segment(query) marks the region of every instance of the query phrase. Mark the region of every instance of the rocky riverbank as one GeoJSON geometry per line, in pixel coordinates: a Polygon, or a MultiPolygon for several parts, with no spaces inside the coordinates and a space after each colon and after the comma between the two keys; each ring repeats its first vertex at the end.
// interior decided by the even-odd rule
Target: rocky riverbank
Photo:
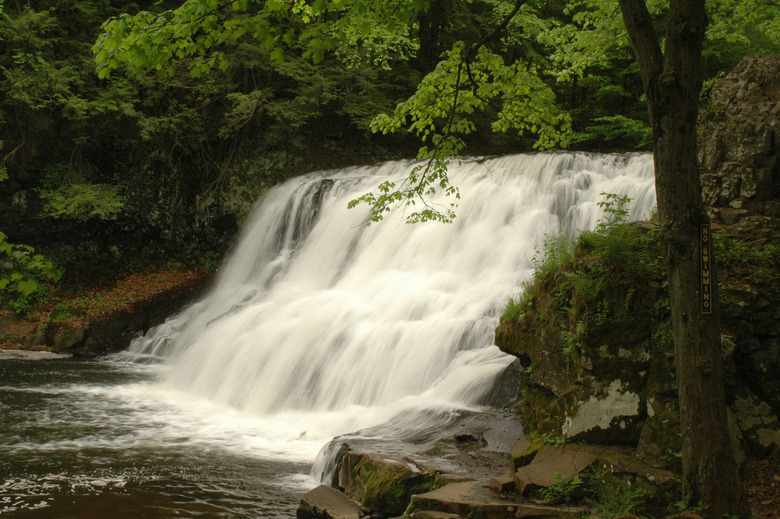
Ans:
{"type": "Polygon", "coordinates": [[[179,310],[204,290],[213,278],[213,272],[199,269],[165,267],[150,271],[130,273],[97,286],[87,283],[75,283],[52,287],[46,299],[21,315],[9,310],[0,313],[0,350],[35,350],[86,356],[125,349],[132,339],[179,310]]]}

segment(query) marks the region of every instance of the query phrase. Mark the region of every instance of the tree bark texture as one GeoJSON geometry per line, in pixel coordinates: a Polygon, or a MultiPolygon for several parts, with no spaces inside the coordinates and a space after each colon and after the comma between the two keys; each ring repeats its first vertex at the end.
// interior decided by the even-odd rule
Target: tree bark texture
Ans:
{"type": "Polygon", "coordinates": [[[658,215],[665,248],[664,252],[672,317],[682,436],[683,487],[685,495],[705,506],[707,517],[721,519],[725,513],[749,518],[749,509],[742,485],[729,433],[720,337],[716,279],[711,277],[711,313],[702,313],[702,248],[711,255],[708,243],[703,243],[701,238],[702,226],[709,223],[704,207],[696,155],[696,127],[701,79],[701,49],[706,23],[704,0],[672,0],[668,17],[664,51],[662,51],[644,0],[620,0],[621,12],[639,63],[647,99],[653,134],[658,215]]]}

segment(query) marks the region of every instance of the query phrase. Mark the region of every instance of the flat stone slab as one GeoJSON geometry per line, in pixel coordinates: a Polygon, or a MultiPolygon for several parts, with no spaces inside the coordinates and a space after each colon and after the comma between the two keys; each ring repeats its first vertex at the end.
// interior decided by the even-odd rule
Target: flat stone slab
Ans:
{"type": "Polygon", "coordinates": [[[455,514],[445,512],[431,511],[417,511],[410,515],[411,519],[464,519],[462,516],[455,514]]]}
{"type": "Polygon", "coordinates": [[[506,477],[504,478],[495,478],[491,479],[488,485],[490,488],[498,492],[503,493],[508,492],[514,490],[514,479],[510,477],[506,477]]]}
{"type": "Polygon", "coordinates": [[[572,481],[575,477],[598,459],[596,455],[585,451],[569,449],[554,449],[539,452],[530,464],[519,468],[514,474],[515,490],[523,496],[534,489],[551,487],[562,479],[567,482],[572,481]]]}
{"type": "Polygon", "coordinates": [[[326,485],[321,485],[306,493],[302,498],[297,511],[297,519],[360,519],[362,516],[362,512],[359,506],[344,494],[326,485]]]}
{"type": "Polygon", "coordinates": [[[530,463],[536,455],[538,451],[538,447],[534,448],[534,446],[525,436],[516,442],[513,446],[511,454],[510,469],[512,474],[521,467],[530,463]]]}
{"type": "Polygon", "coordinates": [[[0,350],[0,360],[37,360],[58,359],[62,359],[71,357],[71,354],[60,354],[47,351],[21,350],[0,350]]]}
{"type": "MultiPolygon", "coordinates": [[[[433,491],[413,496],[412,503],[415,514],[425,511],[442,512],[462,517],[473,517],[503,519],[516,518],[516,519],[527,518],[542,519],[546,518],[563,519],[573,519],[587,510],[583,507],[555,507],[520,501],[516,499],[503,496],[491,490],[478,481],[452,483],[433,491]]],[[[426,517],[426,515],[415,515],[413,517],[426,517]]]]}

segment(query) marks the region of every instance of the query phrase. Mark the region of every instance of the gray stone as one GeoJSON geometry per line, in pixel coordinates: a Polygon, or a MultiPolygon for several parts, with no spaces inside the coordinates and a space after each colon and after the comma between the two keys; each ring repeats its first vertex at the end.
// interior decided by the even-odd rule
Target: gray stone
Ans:
{"type": "Polygon", "coordinates": [[[458,517],[475,517],[488,519],[531,518],[541,519],[545,518],[572,519],[589,510],[584,507],[560,507],[548,506],[521,501],[497,493],[485,487],[482,483],[475,481],[467,482],[453,483],[436,490],[423,494],[413,496],[412,505],[415,510],[427,510],[452,514],[458,517]]]}
{"type": "Polygon", "coordinates": [[[612,429],[618,429],[617,434],[620,434],[620,430],[626,430],[627,425],[645,417],[640,412],[640,395],[626,389],[628,385],[619,379],[611,382],[608,386],[593,394],[585,401],[578,401],[567,409],[567,414],[562,429],[563,434],[568,438],[585,438],[591,435],[595,430],[608,431],[612,429]]]}
{"type": "Polygon", "coordinates": [[[83,342],[89,326],[79,320],[73,322],[68,322],[58,323],[51,331],[49,335],[48,342],[52,349],[56,351],[65,351],[83,342]]]}
{"type": "Polygon", "coordinates": [[[38,360],[61,359],[72,357],[68,354],[61,354],[45,351],[15,350],[0,350],[0,360],[38,360]]]}
{"type": "Polygon", "coordinates": [[[492,478],[489,483],[489,488],[502,493],[509,492],[514,490],[514,479],[510,477],[506,477],[504,478],[492,478]]]}
{"type": "Polygon", "coordinates": [[[326,485],[321,485],[306,493],[301,500],[297,512],[297,519],[359,519],[363,516],[361,508],[356,503],[340,492],[326,485]]]}
{"type": "Polygon", "coordinates": [[[540,451],[530,464],[520,468],[514,473],[515,488],[522,496],[538,488],[547,488],[553,486],[561,480],[568,482],[572,481],[575,477],[594,463],[598,459],[595,455],[589,452],[571,449],[551,449],[540,451]]]}
{"type": "Polygon", "coordinates": [[[780,449],[780,419],[769,404],[755,395],[747,392],[743,392],[735,398],[732,408],[740,429],[751,451],[763,456],[767,455],[776,449],[780,449]]]}
{"type": "Polygon", "coordinates": [[[412,513],[410,517],[413,519],[466,519],[463,516],[446,512],[430,511],[424,510],[412,513]]]}

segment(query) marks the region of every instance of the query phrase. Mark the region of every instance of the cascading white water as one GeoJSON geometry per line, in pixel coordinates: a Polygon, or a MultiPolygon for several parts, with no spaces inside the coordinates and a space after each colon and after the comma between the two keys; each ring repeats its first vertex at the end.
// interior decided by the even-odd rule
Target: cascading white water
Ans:
{"type": "MultiPolygon", "coordinates": [[[[655,200],[651,154],[603,155],[572,153],[547,153],[467,161],[450,169],[450,177],[462,194],[454,224],[404,224],[402,209],[389,214],[383,222],[365,227],[365,209],[347,210],[347,202],[386,180],[406,178],[414,163],[402,162],[306,175],[272,189],[259,203],[209,295],[132,344],[132,354],[168,357],[168,384],[190,395],[284,424],[284,434],[325,441],[336,435],[390,420],[406,409],[471,407],[480,403],[496,378],[513,360],[491,344],[498,318],[509,297],[516,297],[531,274],[531,258],[547,233],[573,233],[596,226],[601,217],[601,192],[630,195],[632,220],[649,217],[655,200]]],[[[394,429],[405,427],[395,419],[394,429]]]]}

